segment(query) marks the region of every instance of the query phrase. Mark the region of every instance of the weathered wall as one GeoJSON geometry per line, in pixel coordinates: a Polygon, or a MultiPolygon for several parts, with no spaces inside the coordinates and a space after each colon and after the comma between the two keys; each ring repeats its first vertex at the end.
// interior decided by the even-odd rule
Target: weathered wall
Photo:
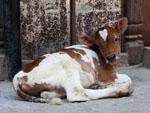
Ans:
{"type": "Polygon", "coordinates": [[[75,17],[76,15],[75,24],[76,33],[75,35],[74,42],[77,42],[77,37],[80,37],[78,36],[86,34],[88,35],[92,35],[95,30],[105,23],[110,23],[115,20],[119,17],[120,17],[121,13],[121,0],[75,0],[75,17]]]}
{"type": "Polygon", "coordinates": [[[79,36],[85,34],[89,35],[93,33],[96,29],[106,22],[110,22],[117,19],[121,14],[121,0],[21,0],[20,5],[21,3],[21,31],[22,49],[22,53],[23,59],[32,59],[44,53],[49,52],[55,51],[63,47],[68,45],[77,43],[79,41],[77,41],[79,36]],[[70,16],[70,11],[71,13],[71,19],[70,16]]]}
{"type": "Polygon", "coordinates": [[[33,59],[38,56],[47,52],[50,52],[55,51],[62,47],[70,45],[70,24],[69,20],[70,16],[69,12],[70,7],[69,0],[21,0],[20,5],[21,14],[20,18],[21,20],[21,31],[22,49],[22,53],[23,59],[33,59]]]}

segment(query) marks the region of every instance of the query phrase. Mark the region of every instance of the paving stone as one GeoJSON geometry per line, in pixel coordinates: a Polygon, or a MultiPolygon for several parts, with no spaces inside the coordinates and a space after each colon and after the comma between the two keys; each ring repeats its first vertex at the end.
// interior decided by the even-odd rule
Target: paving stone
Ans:
{"type": "Polygon", "coordinates": [[[127,54],[128,52],[128,57],[129,65],[136,65],[142,62],[143,62],[143,57],[144,45],[142,43],[134,42],[129,42],[131,43],[127,43],[126,46],[127,54]]]}
{"type": "Polygon", "coordinates": [[[120,56],[120,60],[119,67],[125,67],[129,66],[128,61],[128,54],[126,53],[121,53],[120,56]]]}

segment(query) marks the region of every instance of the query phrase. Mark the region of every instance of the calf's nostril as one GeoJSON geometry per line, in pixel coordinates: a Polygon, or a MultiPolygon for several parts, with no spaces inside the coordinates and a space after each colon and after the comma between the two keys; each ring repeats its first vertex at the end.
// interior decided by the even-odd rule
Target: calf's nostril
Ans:
{"type": "Polygon", "coordinates": [[[106,59],[111,62],[115,59],[116,55],[115,54],[111,54],[107,56],[106,59]]]}

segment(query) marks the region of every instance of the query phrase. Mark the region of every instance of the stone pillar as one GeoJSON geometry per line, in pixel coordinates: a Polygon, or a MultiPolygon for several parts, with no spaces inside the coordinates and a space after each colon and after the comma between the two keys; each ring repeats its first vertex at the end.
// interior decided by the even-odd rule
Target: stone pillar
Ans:
{"type": "Polygon", "coordinates": [[[133,65],[141,63],[143,60],[143,47],[144,47],[143,43],[142,28],[143,23],[142,16],[143,18],[142,13],[143,0],[124,0],[124,7],[125,5],[124,10],[125,16],[128,17],[129,23],[128,29],[127,30],[125,34],[124,44],[127,54],[128,52],[129,58],[129,64],[133,65]]]}
{"type": "Polygon", "coordinates": [[[22,52],[22,58],[25,59],[33,59],[43,54],[56,51],[65,46],[69,46],[70,44],[70,0],[21,0],[20,3],[20,9],[21,13],[20,17],[21,23],[21,32],[22,52]]]}

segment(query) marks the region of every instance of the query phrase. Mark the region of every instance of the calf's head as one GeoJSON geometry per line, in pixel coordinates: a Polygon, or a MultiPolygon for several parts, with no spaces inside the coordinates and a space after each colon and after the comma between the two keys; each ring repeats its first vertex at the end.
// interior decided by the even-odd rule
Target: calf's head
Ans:
{"type": "Polygon", "coordinates": [[[99,49],[100,52],[102,56],[105,60],[106,63],[113,64],[117,64],[117,63],[119,59],[120,50],[119,35],[125,31],[128,25],[128,21],[126,17],[120,19],[115,23],[115,27],[114,28],[112,27],[106,26],[102,28],[99,28],[96,32],[94,37],[84,36],[79,38],[80,43],[84,44],[90,47],[94,45],[96,45],[99,49]]]}

